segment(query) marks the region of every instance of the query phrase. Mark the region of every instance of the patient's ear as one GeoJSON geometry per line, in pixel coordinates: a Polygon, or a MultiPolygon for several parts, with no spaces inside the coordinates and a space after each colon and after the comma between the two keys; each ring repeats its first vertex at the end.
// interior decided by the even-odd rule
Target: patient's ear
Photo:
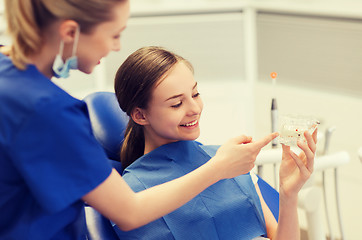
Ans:
{"type": "Polygon", "coordinates": [[[131,118],[132,118],[134,122],[140,125],[147,125],[148,123],[145,113],[145,110],[140,108],[134,108],[136,109],[132,110],[131,114],[131,118]]]}

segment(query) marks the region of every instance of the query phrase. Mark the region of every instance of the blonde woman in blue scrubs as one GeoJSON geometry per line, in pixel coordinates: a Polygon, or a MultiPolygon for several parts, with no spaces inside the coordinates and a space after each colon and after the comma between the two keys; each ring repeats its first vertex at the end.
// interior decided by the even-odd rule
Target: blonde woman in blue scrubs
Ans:
{"type": "Polygon", "coordinates": [[[0,239],[85,239],[85,225],[83,203],[87,202],[124,230],[134,229],[158,218],[180,207],[206,188],[222,179],[231,178],[250,171],[261,148],[270,142],[277,134],[272,134],[257,142],[251,143],[251,137],[242,136],[232,139],[220,148],[215,157],[191,173],[172,181],[138,193],[134,193],[115,170],[108,164],[106,155],[93,136],[85,103],[74,98],[52,83],[51,77],[67,77],[70,69],[77,69],[85,73],[91,73],[100,60],[110,52],[120,50],[120,35],[126,27],[129,11],[129,0],[5,0],[5,8],[9,33],[12,39],[12,45],[7,48],[0,48],[0,135],[0,239]]]}

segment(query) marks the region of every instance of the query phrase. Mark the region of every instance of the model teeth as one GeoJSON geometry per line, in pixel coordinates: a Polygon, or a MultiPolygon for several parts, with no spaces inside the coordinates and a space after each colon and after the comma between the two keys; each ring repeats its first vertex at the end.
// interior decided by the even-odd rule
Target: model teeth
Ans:
{"type": "Polygon", "coordinates": [[[186,126],[189,127],[187,126],[192,126],[196,124],[197,122],[197,120],[194,121],[190,123],[185,124],[182,126],[186,126]]]}

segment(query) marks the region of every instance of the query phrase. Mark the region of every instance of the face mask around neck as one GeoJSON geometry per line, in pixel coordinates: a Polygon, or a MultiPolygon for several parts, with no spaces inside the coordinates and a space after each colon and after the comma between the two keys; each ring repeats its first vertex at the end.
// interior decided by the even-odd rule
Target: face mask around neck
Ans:
{"type": "Polygon", "coordinates": [[[54,77],[59,78],[68,78],[70,69],[78,69],[78,59],[76,55],[76,53],[79,37],[80,31],[79,26],[76,31],[75,36],[72,53],[72,57],[68,58],[64,63],[62,59],[64,44],[63,40],[61,40],[59,53],[57,54],[52,67],[54,75],[54,77]]]}

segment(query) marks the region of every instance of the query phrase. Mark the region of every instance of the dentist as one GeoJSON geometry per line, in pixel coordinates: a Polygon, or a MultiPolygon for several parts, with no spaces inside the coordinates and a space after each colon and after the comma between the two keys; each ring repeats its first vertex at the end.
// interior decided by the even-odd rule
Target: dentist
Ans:
{"type": "Polygon", "coordinates": [[[189,174],[169,182],[135,194],[117,172],[108,164],[106,155],[93,136],[86,106],[84,102],[72,97],[52,82],[51,77],[67,77],[71,68],[86,73],[91,73],[100,60],[110,52],[120,50],[120,37],[126,26],[129,13],[129,0],[5,0],[5,8],[9,33],[12,39],[12,44],[9,48],[2,47],[0,55],[0,239],[85,239],[84,201],[88,203],[114,222],[123,230],[130,230],[148,223],[180,207],[206,188],[222,179],[231,178],[250,171],[261,148],[270,142],[277,134],[272,134],[259,141],[251,143],[251,137],[242,136],[232,139],[222,146],[214,157],[208,162],[189,174]]]}

